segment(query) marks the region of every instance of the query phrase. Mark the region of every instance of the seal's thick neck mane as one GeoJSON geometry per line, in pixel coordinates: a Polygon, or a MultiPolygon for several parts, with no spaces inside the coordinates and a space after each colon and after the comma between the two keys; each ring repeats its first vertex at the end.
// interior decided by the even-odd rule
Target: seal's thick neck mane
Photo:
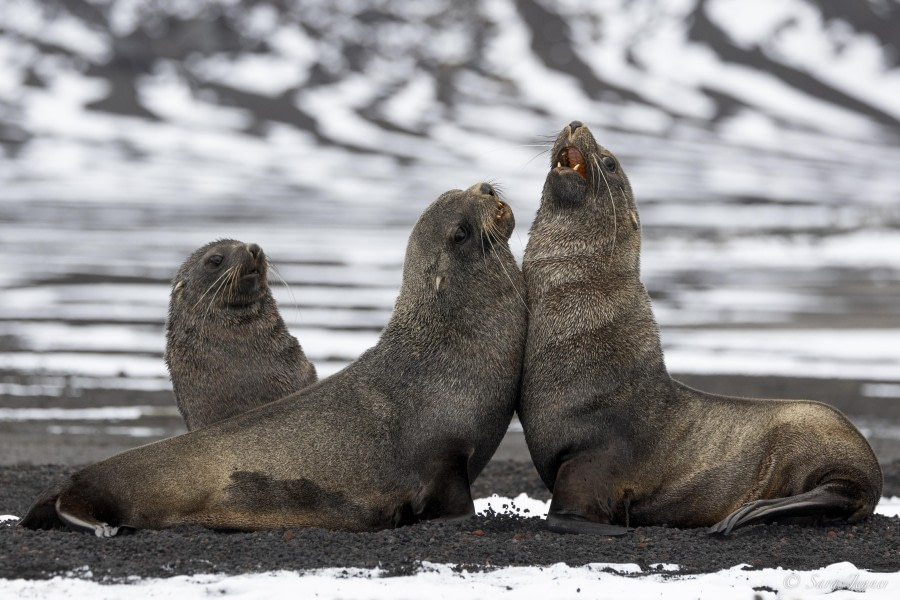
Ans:
{"type": "Polygon", "coordinates": [[[634,227],[628,219],[621,219],[611,210],[600,214],[585,210],[587,214],[557,208],[550,202],[544,202],[539,210],[530,230],[528,247],[524,259],[525,265],[535,268],[542,263],[554,263],[558,261],[590,262],[595,270],[609,274],[630,275],[637,279],[640,275],[640,236],[624,229],[634,227]]]}
{"type": "MultiPolygon", "coordinates": [[[[525,292],[521,273],[506,242],[484,247],[484,255],[471,264],[450,270],[443,268],[439,259],[426,266],[419,264],[420,272],[406,274],[385,332],[402,332],[403,336],[429,339],[436,333],[465,335],[486,330],[484,325],[509,318],[505,311],[510,303],[525,306],[525,292]]],[[[414,267],[407,265],[408,271],[414,267]]]]}
{"type": "Polygon", "coordinates": [[[583,337],[591,337],[610,327],[635,344],[607,348],[602,343],[594,349],[593,361],[606,365],[605,381],[610,390],[631,380],[632,374],[616,368],[624,354],[644,364],[660,377],[666,378],[661,347],[648,293],[640,280],[640,226],[630,185],[617,159],[595,141],[588,129],[576,121],[559,135],[553,150],[551,168],[546,178],[539,209],[531,228],[523,263],[531,314],[528,344],[534,350],[548,342],[579,346],[583,337]]]}

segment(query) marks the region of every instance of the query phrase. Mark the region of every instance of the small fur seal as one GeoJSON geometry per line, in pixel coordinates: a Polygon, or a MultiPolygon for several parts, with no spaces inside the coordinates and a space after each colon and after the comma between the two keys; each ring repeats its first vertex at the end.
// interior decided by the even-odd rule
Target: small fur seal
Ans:
{"type": "Polygon", "coordinates": [[[433,518],[462,518],[475,513],[469,485],[489,460],[508,428],[518,395],[527,324],[523,280],[507,243],[515,223],[511,210],[488,183],[445,193],[426,209],[412,231],[407,248],[402,285],[391,317],[378,343],[347,368],[309,388],[219,423],[125,452],[79,471],[41,495],[19,524],[32,529],[65,525],[101,536],[112,536],[121,528],[161,528],[183,524],[242,530],[308,526],[352,530],[375,530],[433,518]]]}
{"type": "Polygon", "coordinates": [[[880,496],[883,478],[875,455],[861,433],[836,409],[818,402],[765,400],[718,396],[695,390],[669,378],[650,301],[639,275],[641,228],[632,190],[618,158],[597,143],[588,129],[576,120],[562,131],[555,143],[539,209],[531,229],[523,263],[530,313],[519,413],[534,464],[553,495],[547,525],[559,532],[624,533],[627,526],[666,525],[681,527],[712,526],[711,533],[727,533],[736,527],[778,519],[835,517],[855,522],[871,514],[880,496]]]}
{"type": "Polygon", "coordinates": [[[260,245],[223,238],[198,249],[184,262],[174,280],[170,300],[166,336],[166,360],[179,409],[189,430],[197,429],[286,396],[316,382],[316,369],[307,359],[298,341],[288,332],[268,285],[268,260],[260,245]]]}

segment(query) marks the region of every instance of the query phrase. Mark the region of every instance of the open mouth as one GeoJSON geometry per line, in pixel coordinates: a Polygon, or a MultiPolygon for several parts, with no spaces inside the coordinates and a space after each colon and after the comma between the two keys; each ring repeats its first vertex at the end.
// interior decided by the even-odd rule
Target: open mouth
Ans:
{"type": "Polygon", "coordinates": [[[501,221],[506,213],[506,205],[501,201],[496,201],[496,208],[495,217],[497,221],[501,221]]]}
{"type": "Polygon", "coordinates": [[[581,152],[573,146],[569,146],[562,149],[557,156],[557,163],[556,168],[570,168],[580,175],[587,180],[587,173],[585,164],[585,160],[581,152]]]}

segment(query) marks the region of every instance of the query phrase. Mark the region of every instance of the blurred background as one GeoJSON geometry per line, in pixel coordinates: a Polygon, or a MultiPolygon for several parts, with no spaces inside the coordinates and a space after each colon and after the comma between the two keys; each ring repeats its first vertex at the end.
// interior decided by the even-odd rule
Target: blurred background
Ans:
{"type": "MultiPolygon", "coordinates": [[[[323,377],[344,366],[376,341],[397,293],[407,235],[420,212],[442,192],[487,180],[499,183],[517,216],[512,248],[520,259],[548,165],[548,142],[573,118],[587,123],[601,143],[619,156],[635,190],[643,222],[642,274],[653,300],[671,373],[693,386],[733,395],[812,398],[838,405],[865,432],[884,463],[900,457],[900,7],[896,0],[483,0],[372,1],[346,0],[0,0],[0,462],[84,463],[183,430],[162,358],[170,278],[193,249],[220,237],[260,243],[289,285],[275,287],[282,314],[323,377]]],[[[522,443],[503,446],[521,459],[522,443]]]]}

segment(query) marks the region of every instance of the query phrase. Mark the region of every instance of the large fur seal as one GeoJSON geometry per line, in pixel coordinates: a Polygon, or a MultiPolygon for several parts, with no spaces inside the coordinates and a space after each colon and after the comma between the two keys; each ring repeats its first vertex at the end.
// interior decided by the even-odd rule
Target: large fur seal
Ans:
{"type": "Polygon", "coordinates": [[[299,343],[287,330],[268,285],[268,260],[260,245],[223,238],[198,249],[184,262],[173,281],[167,325],[165,357],[179,409],[189,430],[194,430],[281,398],[306,387],[317,380],[315,368],[307,359],[299,343]]]}
{"type": "Polygon", "coordinates": [[[668,376],[648,294],[639,278],[640,224],[630,184],[617,158],[595,141],[589,130],[576,120],[562,131],[555,143],[539,209],[531,230],[523,264],[530,313],[519,415],[535,466],[553,495],[547,525],[556,531],[622,533],[625,526],[666,524],[679,527],[712,526],[711,532],[724,533],[748,524],[792,517],[836,517],[855,522],[871,514],[881,494],[882,478],[878,462],[866,440],[838,410],[818,402],[764,400],[717,396],[691,389],[668,376]]]}
{"type": "Polygon", "coordinates": [[[507,242],[515,223],[511,211],[488,183],[465,189],[446,192],[426,209],[412,231],[406,252],[402,285],[389,322],[377,344],[344,370],[298,393],[202,429],[125,452],[79,471],[41,496],[20,523],[22,527],[41,528],[64,524],[102,536],[114,535],[120,528],[162,528],[184,523],[239,530],[307,526],[369,531],[414,522],[421,519],[465,517],[475,512],[469,486],[491,457],[508,427],[518,395],[526,328],[524,284],[507,242]]]}

